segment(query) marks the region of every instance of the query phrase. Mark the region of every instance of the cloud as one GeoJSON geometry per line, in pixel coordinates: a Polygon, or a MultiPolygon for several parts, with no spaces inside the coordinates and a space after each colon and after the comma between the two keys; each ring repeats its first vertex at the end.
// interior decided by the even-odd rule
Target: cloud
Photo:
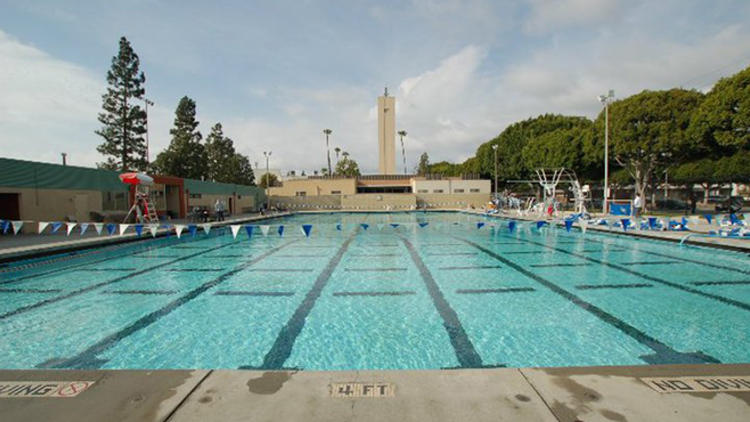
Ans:
{"type": "Polygon", "coordinates": [[[617,17],[624,3],[620,0],[528,0],[531,9],[530,15],[524,24],[524,29],[531,33],[544,33],[580,25],[589,24],[600,25],[617,17]]]}

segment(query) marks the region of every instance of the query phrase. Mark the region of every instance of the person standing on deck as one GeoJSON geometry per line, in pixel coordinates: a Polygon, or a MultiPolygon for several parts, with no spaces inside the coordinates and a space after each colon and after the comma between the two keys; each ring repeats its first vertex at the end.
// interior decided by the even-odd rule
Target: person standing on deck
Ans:
{"type": "Polygon", "coordinates": [[[214,205],[217,221],[224,221],[224,207],[223,202],[219,199],[217,199],[214,205]]]}
{"type": "Polygon", "coordinates": [[[633,214],[635,218],[641,214],[642,202],[643,202],[641,197],[639,196],[641,195],[636,194],[636,196],[633,202],[633,208],[634,206],[633,214]]]}

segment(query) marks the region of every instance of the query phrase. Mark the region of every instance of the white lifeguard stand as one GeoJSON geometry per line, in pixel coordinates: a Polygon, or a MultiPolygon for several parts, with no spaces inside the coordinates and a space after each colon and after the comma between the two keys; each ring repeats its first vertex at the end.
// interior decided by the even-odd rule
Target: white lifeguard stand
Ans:
{"type": "Polygon", "coordinates": [[[576,213],[585,214],[586,212],[585,202],[590,199],[590,191],[587,186],[582,188],[574,171],[562,167],[552,169],[542,168],[536,169],[537,181],[543,188],[543,200],[544,208],[540,211],[543,213],[550,205],[554,203],[557,186],[561,183],[568,183],[573,194],[576,213]]]}
{"type": "Polygon", "coordinates": [[[127,222],[131,214],[135,214],[135,220],[139,223],[158,223],[158,215],[154,206],[153,207],[149,199],[149,187],[154,183],[153,178],[143,173],[123,173],[118,176],[123,183],[135,186],[135,195],[134,202],[125,218],[122,222],[127,222]]]}

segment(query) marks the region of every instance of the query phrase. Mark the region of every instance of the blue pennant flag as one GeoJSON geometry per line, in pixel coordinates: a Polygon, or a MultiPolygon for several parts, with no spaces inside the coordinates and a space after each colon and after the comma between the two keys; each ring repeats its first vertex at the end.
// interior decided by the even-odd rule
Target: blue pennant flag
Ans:
{"type": "Polygon", "coordinates": [[[253,238],[252,237],[254,226],[252,225],[246,225],[245,227],[247,234],[249,238],[253,238]]]}
{"type": "Polygon", "coordinates": [[[58,231],[61,228],[62,224],[61,222],[54,222],[51,224],[52,230],[51,232],[54,233],[58,231]]]}
{"type": "Polygon", "coordinates": [[[536,228],[539,229],[544,226],[549,224],[545,221],[537,221],[536,224],[536,228]]]}
{"type": "Polygon", "coordinates": [[[337,225],[336,223],[336,230],[338,231],[342,231],[342,226],[339,222],[337,225]]]}
{"type": "Polygon", "coordinates": [[[730,213],[732,214],[729,214],[730,222],[732,225],[737,224],[741,223],[740,222],[739,218],[734,213],[730,213]]]}
{"type": "Polygon", "coordinates": [[[655,229],[656,227],[657,222],[657,218],[655,217],[649,217],[648,220],[648,227],[651,229],[655,229]]]}
{"type": "Polygon", "coordinates": [[[485,224],[484,222],[478,222],[476,223],[477,229],[481,229],[485,224]]]}
{"type": "Polygon", "coordinates": [[[283,237],[284,229],[284,225],[279,225],[278,230],[277,230],[280,237],[283,237]]]}
{"type": "Polygon", "coordinates": [[[511,233],[515,230],[516,226],[516,221],[509,221],[508,226],[509,232],[511,232],[511,233]]]}
{"type": "Polygon", "coordinates": [[[395,223],[391,223],[390,226],[394,228],[394,229],[400,226],[398,225],[400,224],[395,223]]]}
{"type": "Polygon", "coordinates": [[[623,218],[625,219],[621,219],[622,227],[623,227],[623,231],[627,231],[628,227],[630,226],[631,220],[627,218],[623,218]]]}
{"type": "Polygon", "coordinates": [[[142,233],[143,228],[143,224],[135,224],[134,227],[136,233],[138,237],[140,237],[142,233]]]}
{"type": "Polygon", "coordinates": [[[365,230],[367,230],[369,228],[369,224],[363,223],[361,223],[360,226],[365,230]]]}
{"type": "Polygon", "coordinates": [[[429,223],[427,222],[421,222],[420,221],[419,226],[422,228],[426,227],[429,223]]]}
{"type": "Polygon", "coordinates": [[[2,228],[3,234],[7,234],[8,231],[11,226],[11,225],[10,221],[5,220],[4,222],[3,220],[1,224],[2,228]]]}
{"type": "Polygon", "coordinates": [[[311,230],[313,226],[310,224],[305,224],[301,226],[306,237],[309,237],[310,235],[311,230]]]}
{"type": "Polygon", "coordinates": [[[574,220],[570,219],[564,221],[566,231],[570,233],[574,220]]]}
{"type": "Polygon", "coordinates": [[[705,214],[704,216],[708,223],[708,224],[712,224],[712,222],[713,216],[710,214],[705,214]]]}
{"type": "Polygon", "coordinates": [[[106,225],[106,229],[109,235],[111,235],[115,232],[116,228],[116,224],[112,223],[109,223],[106,225]]]}
{"type": "Polygon", "coordinates": [[[192,237],[195,237],[198,229],[197,225],[188,225],[188,229],[192,237]]]}

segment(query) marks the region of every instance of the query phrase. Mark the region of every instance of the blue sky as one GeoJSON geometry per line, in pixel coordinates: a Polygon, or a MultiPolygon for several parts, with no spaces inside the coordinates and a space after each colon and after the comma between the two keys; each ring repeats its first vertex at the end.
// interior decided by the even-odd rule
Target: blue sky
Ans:
{"type": "Polygon", "coordinates": [[[139,56],[147,79],[147,96],[157,104],[150,112],[151,155],[167,145],[175,106],[184,94],[196,99],[203,135],[219,120],[240,151],[259,162],[263,150],[274,150],[271,166],[285,170],[320,169],[325,163],[323,128],[333,129],[332,143],[351,153],[366,172],[377,168],[375,99],[386,84],[397,99],[397,128],[409,131],[406,143],[410,169],[424,150],[434,160],[461,160],[473,154],[478,145],[496,135],[512,122],[547,112],[595,116],[601,109],[595,97],[611,88],[620,98],[646,89],[664,89],[676,86],[706,90],[718,79],[750,65],[750,1],[639,0],[395,1],[216,1],[0,1],[0,156],[58,162],[60,152],[68,152],[72,164],[89,166],[102,159],[94,149],[102,141],[94,132],[105,86],[105,75],[121,35],[128,37],[139,56]]]}

